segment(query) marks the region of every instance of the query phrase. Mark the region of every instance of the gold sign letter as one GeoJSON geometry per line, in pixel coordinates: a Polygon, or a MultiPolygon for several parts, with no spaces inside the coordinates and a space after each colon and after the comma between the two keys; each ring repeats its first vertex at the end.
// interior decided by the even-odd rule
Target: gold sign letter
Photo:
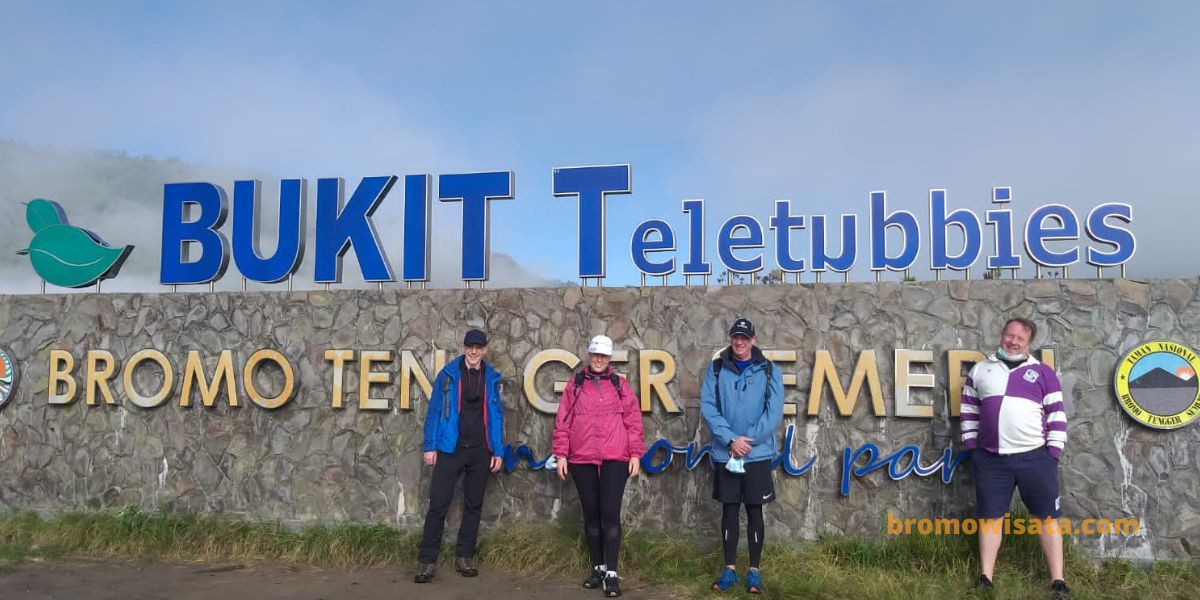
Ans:
{"type": "Polygon", "coordinates": [[[106,404],[111,405],[116,405],[107,382],[114,376],[116,368],[115,360],[110,352],[102,350],[88,352],[85,383],[85,400],[87,405],[91,406],[96,404],[95,392],[97,387],[106,404]],[[100,362],[104,364],[103,368],[97,367],[100,362]]]}
{"type": "Polygon", "coordinates": [[[139,351],[132,356],[124,368],[123,381],[126,395],[132,403],[143,408],[154,408],[162,404],[170,394],[172,390],[174,373],[171,365],[165,356],[158,350],[149,349],[139,351]],[[158,392],[150,396],[144,396],[135,389],[133,382],[133,375],[138,366],[148,360],[158,364],[163,373],[161,386],[158,392]]]}
{"type": "Polygon", "coordinates": [[[71,374],[74,368],[74,358],[69,352],[61,350],[51,350],[49,358],[48,400],[49,404],[68,404],[74,401],[77,389],[76,382],[71,374]],[[59,391],[60,383],[66,385],[66,391],[60,395],[59,391]]]}
{"type": "Polygon", "coordinates": [[[808,403],[808,416],[815,416],[819,414],[821,398],[825,383],[828,383],[840,416],[851,416],[864,380],[867,384],[871,398],[872,408],[875,415],[881,417],[885,415],[881,386],[879,380],[875,350],[863,350],[860,354],[850,382],[848,392],[844,393],[830,354],[827,350],[820,350],[816,352],[808,403]]]}
{"type": "Polygon", "coordinates": [[[933,374],[927,373],[912,373],[910,369],[911,363],[933,363],[932,350],[917,350],[895,349],[895,396],[894,417],[908,417],[931,418],[933,414],[933,405],[913,404],[909,388],[933,388],[935,384],[935,378],[933,374]]]}
{"type": "Polygon", "coordinates": [[[263,408],[270,409],[278,408],[285,404],[289,401],[294,390],[294,372],[288,360],[277,351],[269,349],[263,349],[254,353],[246,363],[243,372],[243,386],[248,397],[255,403],[263,408]],[[264,398],[258,391],[253,378],[257,365],[264,360],[273,362],[282,370],[284,377],[284,384],[280,394],[273,398],[264,398]]]}
{"type": "Polygon", "coordinates": [[[211,384],[206,379],[202,362],[198,351],[189,351],[186,363],[180,400],[180,406],[186,407],[190,405],[190,399],[192,387],[194,381],[200,393],[201,401],[204,407],[213,407],[222,382],[224,381],[230,407],[239,407],[239,402],[236,392],[232,359],[232,353],[229,349],[222,351],[218,359],[211,384]]]}

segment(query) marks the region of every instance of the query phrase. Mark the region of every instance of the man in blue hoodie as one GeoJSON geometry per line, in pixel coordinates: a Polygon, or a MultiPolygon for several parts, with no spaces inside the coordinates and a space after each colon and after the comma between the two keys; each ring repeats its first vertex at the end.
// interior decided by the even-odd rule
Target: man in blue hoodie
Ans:
{"type": "Polygon", "coordinates": [[[487,350],[487,335],[474,328],[465,334],[463,354],[449,362],[436,376],[424,425],[423,460],[425,465],[433,467],[429,504],[418,554],[419,567],[414,579],[417,584],[433,580],[446,516],[459,477],[463,474],[463,514],[457,540],[455,570],[465,577],[478,576],[475,554],[477,537],[488,474],[498,472],[502,465],[503,443],[503,407],[500,396],[501,375],[482,359],[487,350]]]}
{"type": "Polygon", "coordinates": [[[747,515],[747,532],[749,551],[749,570],[746,576],[747,591],[755,594],[762,593],[763,586],[759,567],[764,539],[763,505],[775,499],[771,465],[778,454],[777,430],[782,419],[783,405],[782,375],[755,345],[757,340],[754,325],[747,319],[737,318],[729,328],[730,344],[706,370],[701,388],[701,412],[711,433],[712,459],[714,463],[713,499],[723,504],[722,539],[726,567],[713,585],[713,590],[724,591],[737,584],[736,560],[739,532],[739,508],[744,504],[747,515]]]}

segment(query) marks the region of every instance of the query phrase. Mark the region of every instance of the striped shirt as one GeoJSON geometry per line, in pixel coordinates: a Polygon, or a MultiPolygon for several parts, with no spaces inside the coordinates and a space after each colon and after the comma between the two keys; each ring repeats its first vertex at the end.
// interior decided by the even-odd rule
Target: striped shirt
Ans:
{"type": "Polygon", "coordinates": [[[1034,450],[1045,445],[1054,458],[1059,459],[1067,438],[1067,423],[1060,381],[1052,369],[1031,356],[1013,370],[994,355],[990,355],[987,359],[976,364],[971,370],[964,384],[961,406],[962,439],[966,449],[982,448],[990,452],[1000,454],[1013,454],[1034,450]]]}

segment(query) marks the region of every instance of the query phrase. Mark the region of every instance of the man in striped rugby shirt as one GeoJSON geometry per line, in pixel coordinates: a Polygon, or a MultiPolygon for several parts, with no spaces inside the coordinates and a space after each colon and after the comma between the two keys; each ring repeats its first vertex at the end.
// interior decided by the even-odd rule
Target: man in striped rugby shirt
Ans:
{"type": "Polygon", "coordinates": [[[965,382],[961,407],[962,438],[974,466],[978,518],[993,526],[980,526],[979,541],[981,569],[978,588],[991,591],[994,566],[1002,538],[999,520],[1008,512],[1014,488],[1019,489],[1022,500],[1032,517],[1044,520],[1039,540],[1050,573],[1052,598],[1069,598],[1069,592],[1064,580],[1062,542],[1056,519],[1061,515],[1059,490],[1058,463],[1067,438],[1067,425],[1061,385],[1053,369],[1034,358],[1028,351],[1037,331],[1036,324],[1026,319],[1014,318],[1006,322],[997,351],[974,366],[965,382]]]}

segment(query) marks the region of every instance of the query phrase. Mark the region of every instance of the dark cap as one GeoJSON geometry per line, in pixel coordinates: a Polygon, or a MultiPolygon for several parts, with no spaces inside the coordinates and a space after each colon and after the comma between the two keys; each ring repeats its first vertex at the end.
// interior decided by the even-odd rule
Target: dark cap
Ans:
{"type": "Polygon", "coordinates": [[[483,331],[476,329],[471,329],[465,334],[463,343],[465,347],[474,345],[481,346],[487,346],[488,343],[487,336],[483,331]]]}
{"type": "Polygon", "coordinates": [[[741,335],[750,338],[755,337],[755,329],[753,324],[748,319],[742,318],[737,318],[730,327],[729,332],[729,336],[741,335]]]}

